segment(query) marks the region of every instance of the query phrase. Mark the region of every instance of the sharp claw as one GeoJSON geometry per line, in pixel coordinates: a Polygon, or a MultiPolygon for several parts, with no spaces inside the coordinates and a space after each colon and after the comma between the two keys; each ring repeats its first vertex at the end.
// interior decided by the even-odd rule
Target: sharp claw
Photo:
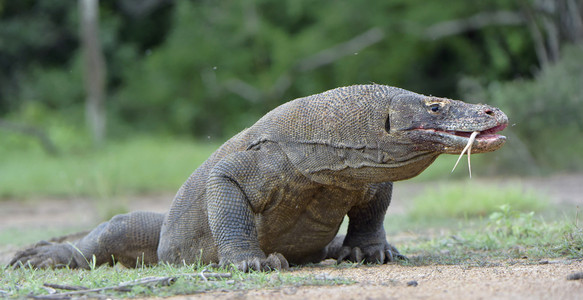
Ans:
{"type": "Polygon", "coordinates": [[[350,257],[350,261],[357,263],[359,263],[363,261],[363,256],[364,256],[361,249],[358,247],[356,247],[352,249],[350,257]]]}
{"type": "Polygon", "coordinates": [[[267,271],[274,270],[278,270],[282,269],[282,262],[279,256],[277,254],[279,253],[273,254],[272,252],[267,258],[262,268],[263,269],[267,271]]]}
{"type": "Polygon", "coordinates": [[[282,254],[278,253],[274,253],[274,255],[278,258],[280,262],[280,266],[281,270],[288,270],[289,268],[289,263],[285,257],[282,254]]]}
{"type": "Polygon", "coordinates": [[[33,248],[30,248],[25,250],[17,252],[15,256],[12,260],[11,263],[19,261],[22,261],[23,258],[28,258],[28,257],[36,255],[37,250],[33,248]]]}
{"type": "Polygon", "coordinates": [[[342,247],[338,253],[337,264],[339,264],[344,261],[345,261],[348,256],[349,256],[351,252],[349,248],[347,247],[342,247]]]}
{"type": "Polygon", "coordinates": [[[342,261],[360,262],[364,262],[370,264],[381,264],[391,262],[398,260],[408,260],[405,256],[400,254],[398,250],[390,244],[386,243],[383,247],[379,247],[365,248],[365,252],[359,247],[351,248],[347,246],[344,246],[337,251],[338,255],[336,264],[340,264],[342,261]]]}
{"type": "Polygon", "coordinates": [[[16,267],[14,266],[16,266],[18,261],[20,260],[19,257],[18,252],[15,257],[7,264],[10,266],[16,267]]]}
{"type": "Polygon", "coordinates": [[[212,263],[208,265],[209,268],[213,268],[217,269],[221,267],[220,264],[214,263],[212,263]]]}
{"type": "Polygon", "coordinates": [[[248,263],[247,261],[244,261],[240,262],[237,266],[236,264],[236,268],[242,272],[247,273],[249,270],[248,263]]]}
{"type": "Polygon", "coordinates": [[[9,262],[9,265],[14,267],[13,268],[15,269],[26,266],[27,263],[30,259],[30,255],[22,251],[18,253],[17,253],[13,259],[9,262]]]}
{"type": "Polygon", "coordinates": [[[409,261],[409,258],[407,256],[400,254],[398,254],[394,257],[396,257],[396,259],[404,261],[409,261]]]}
{"type": "Polygon", "coordinates": [[[43,261],[37,262],[36,261],[34,265],[38,267],[36,268],[43,269],[47,269],[55,266],[55,263],[52,258],[50,258],[43,261]]]}
{"type": "Polygon", "coordinates": [[[366,258],[366,262],[370,264],[380,264],[384,263],[386,257],[384,252],[382,251],[375,251],[374,253],[366,258]]]}
{"type": "MultiPolygon", "coordinates": [[[[261,271],[285,270],[289,269],[289,263],[282,254],[278,253],[272,253],[266,258],[255,257],[243,260],[236,263],[229,264],[233,267],[242,272],[261,271]]],[[[224,261],[220,263],[219,262],[219,266],[224,266],[230,262],[224,261]]]]}
{"type": "Polygon", "coordinates": [[[23,261],[19,261],[15,262],[12,266],[12,269],[15,270],[22,268],[23,269],[27,267],[27,264],[22,262],[23,261]]]}
{"type": "Polygon", "coordinates": [[[389,249],[385,251],[386,259],[387,262],[393,262],[394,260],[394,258],[393,251],[389,249]]]}
{"type": "Polygon", "coordinates": [[[20,261],[12,261],[7,265],[9,266],[13,269],[11,270],[15,270],[24,266],[23,265],[20,261]]]}
{"type": "Polygon", "coordinates": [[[251,269],[255,271],[262,271],[260,259],[256,257],[252,259],[249,265],[249,269],[251,269]]]}

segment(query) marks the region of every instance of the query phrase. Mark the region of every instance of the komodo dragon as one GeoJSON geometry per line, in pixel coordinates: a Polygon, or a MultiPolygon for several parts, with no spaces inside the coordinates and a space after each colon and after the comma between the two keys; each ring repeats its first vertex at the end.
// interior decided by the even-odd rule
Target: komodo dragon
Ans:
{"type": "Polygon", "coordinates": [[[88,268],[92,258],[97,265],[117,261],[128,267],[159,262],[176,264],[202,262],[206,264],[233,265],[242,271],[255,270],[286,269],[290,265],[318,262],[326,258],[373,263],[383,263],[404,257],[386,241],[383,221],[391,199],[392,182],[412,178],[424,170],[441,154],[460,154],[473,132],[478,132],[472,144],[474,153],[494,151],[503,145],[506,138],[494,133],[504,129],[508,121],[505,113],[494,107],[423,95],[398,88],[374,84],[343,87],[288,102],[274,109],[249,128],[244,130],[226,142],[190,176],[177,193],[168,213],[134,212],[116,216],[100,225],[81,239],[72,243],[55,243],[41,242],[34,247],[17,253],[10,264],[15,266],[88,268]],[[336,236],[340,225],[346,215],[350,218],[346,236],[336,236]]]}

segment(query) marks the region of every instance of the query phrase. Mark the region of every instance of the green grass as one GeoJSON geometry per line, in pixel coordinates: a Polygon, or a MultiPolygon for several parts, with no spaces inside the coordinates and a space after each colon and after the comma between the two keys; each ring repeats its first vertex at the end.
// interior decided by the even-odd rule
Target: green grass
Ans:
{"type": "Polygon", "coordinates": [[[388,216],[384,223],[390,236],[405,232],[414,237],[409,239],[399,247],[402,252],[413,257],[409,264],[417,265],[438,264],[467,264],[480,266],[497,263],[502,260],[517,259],[538,260],[546,258],[583,258],[583,228],[579,223],[579,210],[571,211],[561,214],[558,208],[550,206],[546,196],[515,186],[504,186],[455,181],[451,183],[442,182],[436,189],[427,189],[413,200],[413,204],[404,216],[388,216]]]}
{"type": "MultiPolygon", "coordinates": [[[[401,252],[409,256],[410,260],[401,264],[415,266],[422,266],[442,264],[452,264],[468,267],[539,263],[543,259],[583,259],[583,228],[579,225],[578,212],[556,221],[544,221],[534,213],[525,213],[514,210],[508,205],[504,205],[484,219],[470,219],[462,220],[457,228],[441,229],[438,235],[420,235],[415,239],[396,245],[401,252]]],[[[121,283],[152,277],[175,277],[176,281],[172,285],[150,284],[142,284],[129,288],[125,291],[104,290],[87,294],[91,297],[109,297],[113,298],[134,297],[165,297],[175,295],[190,295],[212,291],[225,291],[259,289],[281,289],[286,287],[351,284],[355,281],[343,278],[315,275],[297,275],[292,272],[255,272],[248,274],[242,272],[210,269],[211,272],[231,272],[233,277],[205,280],[198,276],[206,267],[200,265],[182,266],[161,265],[131,269],[120,267],[97,267],[92,270],[71,270],[67,269],[47,270],[35,270],[27,269],[5,270],[0,280],[0,296],[20,298],[32,295],[37,296],[47,295],[50,291],[42,286],[46,283],[73,286],[81,286],[91,289],[100,289],[117,286],[121,283]]],[[[357,268],[361,264],[343,263],[333,268],[357,268]]]]}
{"type": "MultiPolygon", "coordinates": [[[[67,269],[45,270],[19,269],[4,272],[4,276],[0,277],[0,296],[22,298],[32,295],[37,296],[48,295],[48,290],[42,286],[46,283],[73,286],[80,286],[90,289],[95,289],[118,286],[123,283],[150,277],[173,277],[177,279],[170,285],[163,285],[141,284],[130,288],[124,292],[110,290],[88,293],[89,297],[111,297],[115,298],[128,297],[146,297],[150,296],[163,297],[175,295],[196,294],[209,291],[226,290],[275,289],[291,286],[340,285],[353,283],[353,281],[341,278],[330,278],[325,276],[309,275],[298,275],[288,272],[253,272],[248,274],[233,270],[220,270],[210,269],[211,272],[231,273],[231,278],[204,279],[197,275],[206,269],[201,266],[173,266],[162,264],[157,266],[131,269],[116,267],[98,267],[92,270],[73,270],[67,269]]],[[[57,292],[67,292],[59,290],[57,292]]]]}
{"type": "Polygon", "coordinates": [[[410,241],[400,249],[405,253],[410,255],[412,259],[409,263],[415,265],[442,264],[470,264],[481,266],[496,264],[500,261],[519,260],[526,262],[537,262],[543,259],[552,258],[577,259],[583,258],[583,228],[579,223],[578,212],[570,216],[564,216],[561,220],[546,221],[538,216],[533,212],[523,213],[512,209],[510,205],[503,205],[496,211],[490,214],[486,220],[471,219],[460,222],[458,228],[441,229],[439,234],[432,237],[421,235],[415,240],[410,241]]]}
{"type": "Polygon", "coordinates": [[[131,140],[114,142],[98,150],[79,153],[65,153],[56,157],[48,156],[37,149],[3,149],[0,161],[0,198],[9,198],[26,199],[41,196],[73,197],[86,196],[104,199],[119,195],[166,191],[176,191],[186,179],[219,145],[212,143],[205,143],[165,138],[135,138],[131,140]]]}
{"type": "Polygon", "coordinates": [[[409,216],[415,219],[422,219],[433,218],[441,219],[454,218],[483,217],[488,215],[497,210],[501,205],[510,204],[515,210],[524,211],[540,211],[544,209],[548,206],[548,201],[544,196],[522,188],[520,186],[504,187],[492,184],[478,184],[467,181],[465,182],[443,183],[434,189],[427,189],[420,195],[413,199],[413,205],[409,212],[409,216]]]}

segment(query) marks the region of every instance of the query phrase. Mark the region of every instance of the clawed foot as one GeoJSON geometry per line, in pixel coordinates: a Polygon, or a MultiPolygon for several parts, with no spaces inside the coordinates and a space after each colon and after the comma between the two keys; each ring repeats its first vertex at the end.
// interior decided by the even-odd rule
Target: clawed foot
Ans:
{"type": "Polygon", "coordinates": [[[279,253],[272,253],[266,258],[260,258],[256,257],[244,260],[237,262],[221,262],[218,266],[225,267],[233,267],[243,272],[261,271],[285,270],[289,269],[289,263],[283,255],[279,253]]]}
{"type": "Polygon", "coordinates": [[[24,267],[43,268],[60,268],[69,266],[73,268],[76,267],[72,246],[68,244],[51,243],[46,241],[41,241],[31,248],[30,248],[17,252],[8,265],[14,268],[24,267]]]}
{"type": "Polygon", "coordinates": [[[379,245],[364,247],[364,248],[344,246],[339,249],[337,259],[337,263],[341,263],[343,261],[360,262],[382,264],[399,260],[406,261],[409,259],[400,253],[396,248],[386,242],[384,245],[379,245]]]}

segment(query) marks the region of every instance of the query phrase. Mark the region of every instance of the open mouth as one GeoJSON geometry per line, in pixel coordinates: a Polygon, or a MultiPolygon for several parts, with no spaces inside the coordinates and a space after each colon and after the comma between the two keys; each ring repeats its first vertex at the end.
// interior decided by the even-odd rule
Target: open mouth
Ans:
{"type": "MultiPolygon", "coordinates": [[[[507,126],[507,122],[502,124],[498,125],[489,129],[482,131],[478,131],[478,136],[477,134],[476,139],[488,139],[497,138],[501,136],[494,133],[504,130],[507,126]]],[[[468,138],[472,135],[473,131],[442,131],[449,134],[462,137],[468,138]]]]}
{"type": "Polygon", "coordinates": [[[413,129],[415,131],[425,132],[428,134],[421,134],[420,137],[423,141],[432,140],[437,144],[442,144],[444,147],[442,153],[455,154],[459,154],[465,146],[467,146],[470,142],[473,146],[472,151],[475,153],[481,153],[494,151],[500,148],[506,141],[506,137],[496,133],[503,130],[507,127],[507,122],[501,122],[494,126],[483,130],[469,131],[463,131],[436,129],[424,128],[413,129]],[[427,136],[432,136],[431,138],[427,136]]]}
{"type": "Polygon", "coordinates": [[[469,174],[470,179],[472,176],[471,167],[470,156],[474,142],[476,141],[478,148],[480,144],[490,145],[497,144],[499,145],[491,150],[495,150],[505,141],[505,137],[494,133],[501,131],[506,128],[507,124],[508,123],[504,123],[483,131],[464,132],[458,131],[448,131],[447,133],[451,135],[467,138],[467,143],[459,155],[458,159],[453,167],[452,172],[454,171],[460,160],[465,153],[467,153],[469,174]]]}

